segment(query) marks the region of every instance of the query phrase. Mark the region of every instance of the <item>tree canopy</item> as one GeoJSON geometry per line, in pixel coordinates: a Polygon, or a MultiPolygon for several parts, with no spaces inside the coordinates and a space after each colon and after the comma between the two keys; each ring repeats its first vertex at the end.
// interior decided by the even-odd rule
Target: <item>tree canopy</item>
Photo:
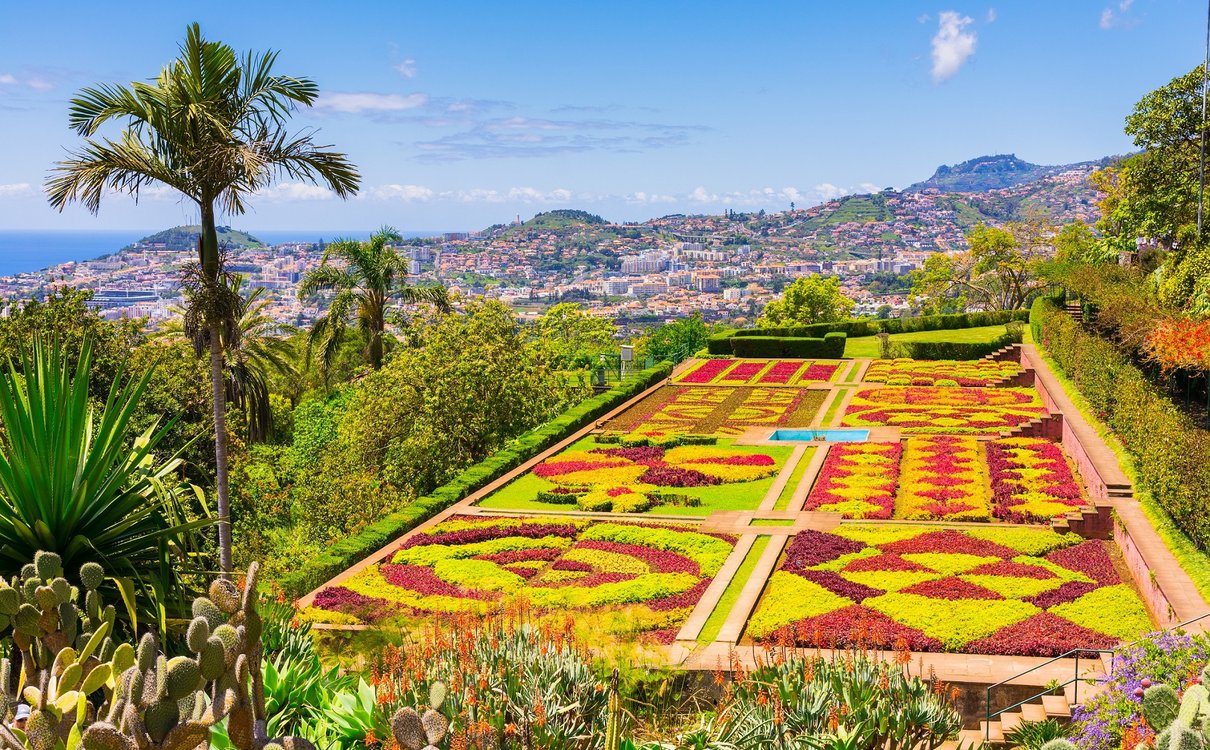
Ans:
{"type": "Polygon", "coordinates": [[[832,276],[827,277],[815,275],[800,277],[786,287],[781,298],[770,301],[758,321],[758,326],[765,327],[831,322],[848,317],[855,305],[854,301],[845,296],[841,290],[839,278],[832,276]]]}

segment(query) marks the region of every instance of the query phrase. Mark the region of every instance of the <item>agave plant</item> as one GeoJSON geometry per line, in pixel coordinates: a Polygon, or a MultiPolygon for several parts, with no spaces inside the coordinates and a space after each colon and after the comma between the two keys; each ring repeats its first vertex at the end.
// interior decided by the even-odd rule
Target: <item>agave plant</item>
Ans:
{"type": "Polygon", "coordinates": [[[85,340],[73,369],[59,343],[41,337],[0,375],[0,575],[15,576],[39,549],[59,554],[65,566],[74,569],[86,562],[99,562],[117,576],[136,581],[163,606],[169,594],[183,602],[179,571],[198,550],[197,529],[212,523],[208,518],[188,520],[184,505],[189,497],[201,498],[199,490],[179,480],[179,457],[158,461],[154,454],[172,423],[137,433],[132,423],[138,402],[154,374],[152,370],[137,379],[114,378],[103,406],[91,404],[88,391],[93,341],[85,340]]]}

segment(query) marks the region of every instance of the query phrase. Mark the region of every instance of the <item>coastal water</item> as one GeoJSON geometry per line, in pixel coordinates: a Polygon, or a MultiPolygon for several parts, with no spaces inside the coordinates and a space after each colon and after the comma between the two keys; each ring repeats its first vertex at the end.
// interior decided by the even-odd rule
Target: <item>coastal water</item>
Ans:
{"type": "MultiPolygon", "coordinates": [[[[112,253],[158,230],[0,230],[0,276],[37,271],[66,262],[89,260],[112,253]]],[[[306,242],[329,241],[339,238],[367,239],[372,232],[368,230],[249,230],[250,234],[265,243],[306,242]]],[[[405,237],[430,236],[438,232],[402,232],[405,237]]]]}

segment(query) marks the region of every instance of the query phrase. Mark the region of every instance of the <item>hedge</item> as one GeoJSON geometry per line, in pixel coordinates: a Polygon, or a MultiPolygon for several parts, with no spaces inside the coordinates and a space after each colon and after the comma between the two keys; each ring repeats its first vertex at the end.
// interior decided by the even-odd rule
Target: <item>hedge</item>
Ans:
{"type": "Polygon", "coordinates": [[[1039,342],[1100,418],[1116,435],[1135,463],[1137,482],[1172,519],[1173,523],[1201,550],[1210,549],[1210,513],[1206,513],[1206,498],[1210,497],[1210,433],[1195,426],[1182,411],[1147,380],[1143,372],[1109,341],[1086,332],[1071,317],[1063,313],[1054,298],[1039,298],[1031,309],[1031,325],[1039,342]]]}
{"type": "Polygon", "coordinates": [[[735,336],[727,342],[733,355],[739,357],[768,358],[813,358],[836,359],[843,357],[846,341],[846,334],[838,332],[826,334],[823,338],[779,336],[735,336]]]}
{"type": "Polygon", "coordinates": [[[975,360],[988,356],[1003,348],[1023,341],[1020,333],[1015,334],[1007,332],[991,341],[978,343],[954,342],[928,342],[900,341],[893,344],[896,351],[895,356],[902,356],[920,360],[975,360]]]}
{"type": "Polygon", "coordinates": [[[280,583],[288,595],[297,597],[317,587],[357,562],[551,446],[557,443],[671,374],[673,363],[664,361],[607,391],[592,397],[569,409],[553,420],[514,439],[504,448],[466,469],[451,481],[408,505],[367,526],[357,533],[331,545],[321,554],[305,561],[299,569],[283,577],[280,583]]]}
{"type": "Polygon", "coordinates": [[[1029,310],[1011,310],[1005,311],[975,312],[907,318],[875,319],[852,319],[828,323],[781,327],[743,329],[733,332],[735,337],[781,336],[786,337],[820,337],[832,332],[842,332],[851,338],[871,336],[885,331],[892,334],[934,330],[948,330],[1005,324],[1013,320],[1028,321],[1030,314],[1029,310]]]}

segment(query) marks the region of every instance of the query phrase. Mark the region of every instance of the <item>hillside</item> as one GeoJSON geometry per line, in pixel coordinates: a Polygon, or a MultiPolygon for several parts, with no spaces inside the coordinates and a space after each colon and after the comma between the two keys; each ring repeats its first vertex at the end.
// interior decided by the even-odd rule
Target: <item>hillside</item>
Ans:
{"type": "MultiPolygon", "coordinates": [[[[151,234],[122,249],[127,250],[143,248],[183,251],[195,248],[201,231],[200,225],[182,225],[151,234]]],[[[235,230],[228,226],[219,226],[217,230],[219,246],[228,249],[240,249],[259,246],[265,244],[246,232],[235,230]]]]}
{"type": "Polygon", "coordinates": [[[1014,187],[1072,170],[1102,164],[1103,162],[1085,162],[1063,165],[1040,165],[1027,162],[1012,154],[1000,154],[973,158],[952,166],[941,165],[929,179],[909,186],[903,192],[912,192],[934,189],[944,192],[983,192],[1014,187]]]}

